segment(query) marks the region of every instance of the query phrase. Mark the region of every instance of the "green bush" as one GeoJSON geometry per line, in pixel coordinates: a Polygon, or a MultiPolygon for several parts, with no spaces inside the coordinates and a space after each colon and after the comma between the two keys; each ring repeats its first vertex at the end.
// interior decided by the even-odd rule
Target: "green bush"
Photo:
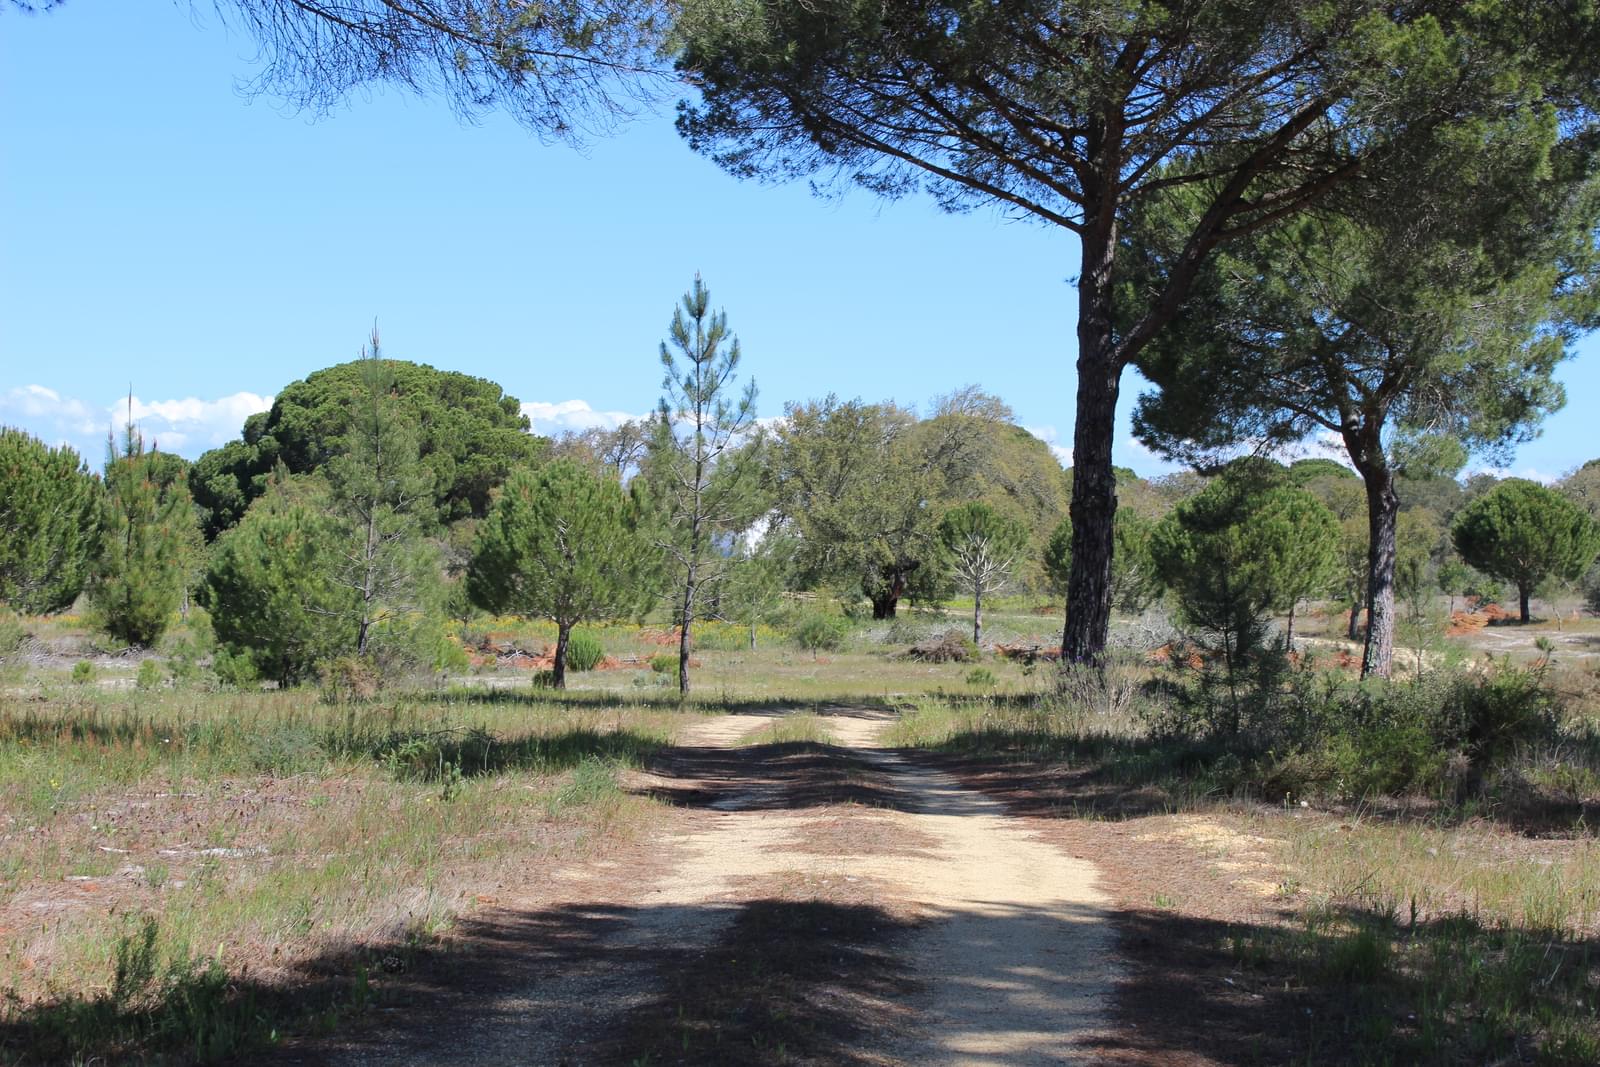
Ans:
{"type": "Polygon", "coordinates": [[[225,686],[237,688],[244,688],[252,686],[258,681],[258,674],[254,660],[245,652],[232,652],[227,649],[218,649],[213,658],[212,669],[219,682],[225,686]]]}
{"type": "Polygon", "coordinates": [[[651,656],[648,662],[651,671],[660,674],[669,674],[677,671],[679,660],[678,653],[661,652],[651,656]]]}
{"type": "Polygon", "coordinates": [[[74,666],[71,675],[71,679],[74,684],[84,685],[93,684],[97,673],[94,664],[88,660],[79,660],[74,666]]]}
{"type": "Polygon", "coordinates": [[[850,622],[843,617],[815,612],[804,615],[796,621],[792,634],[793,639],[803,649],[816,653],[825,650],[836,650],[843,647],[850,630],[850,622]]]}
{"type": "Polygon", "coordinates": [[[568,670],[578,672],[590,671],[600,664],[605,654],[603,646],[598,637],[587,631],[575,630],[570,634],[566,650],[566,665],[568,670]]]}
{"type": "Polygon", "coordinates": [[[136,687],[140,690],[147,691],[158,687],[163,681],[164,673],[159,663],[154,658],[147,658],[141,662],[136,678],[136,687]]]}
{"type": "Polygon", "coordinates": [[[984,667],[978,667],[970,671],[966,677],[966,684],[977,687],[993,687],[996,683],[996,679],[992,671],[984,667]]]}

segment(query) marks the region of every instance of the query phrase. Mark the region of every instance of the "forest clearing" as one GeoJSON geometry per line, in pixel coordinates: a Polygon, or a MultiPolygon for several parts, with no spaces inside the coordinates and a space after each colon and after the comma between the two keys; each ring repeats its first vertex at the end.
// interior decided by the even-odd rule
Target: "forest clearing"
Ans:
{"type": "Polygon", "coordinates": [[[0,0],[0,1064],[970,1067],[1101,1064],[1129,1067],[1592,1067],[1600,1062],[1600,263],[1600,0],[224,0],[156,5],[0,0]]]}
{"type": "MultiPolygon", "coordinates": [[[[532,668],[492,666],[362,702],[311,689],[215,693],[169,684],[140,690],[125,659],[85,686],[46,656],[6,682],[5,799],[3,952],[13,979],[3,1032],[7,1059],[20,1063],[97,1058],[284,1063],[1281,1063],[1454,1062],[1535,1051],[1545,1062],[1590,1063],[1600,1035],[1592,1010],[1600,863],[1591,832],[1600,754],[1578,742],[1523,754],[1487,797],[1466,803],[1345,796],[1323,784],[1276,796],[1207,765],[1203,748],[1160,742],[1105,695],[1040,697],[1039,671],[990,655],[976,683],[971,663],[908,660],[903,641],[955,621],[920,612],[894,627],[857,626],[844,646],[815,655],[767,628],[751,652],[737,627],[711,625],[698,699],[684,706],[647,665],[578,674],[565,693],[528,688],[532,668]]],[[[620,626],[598,630],[608,653],[625,662],[659,646],[661,631],[620,626]]],[[[1600,681],[1592,660],[1552,669],[1593,720],[1600,681]]],[[[1029,615],[1000,612],[993,626],[1017,644],[1047,634],[1029,615]]],[[[1563,630],[1575,652],[1599,633],[1592,622],[1563,630]]],[[[537,647],[541,632],[508,624],[502,637],[537,647]]],[[[81,640],[65,622],[53,629],[65,650],[81,640]]]]}

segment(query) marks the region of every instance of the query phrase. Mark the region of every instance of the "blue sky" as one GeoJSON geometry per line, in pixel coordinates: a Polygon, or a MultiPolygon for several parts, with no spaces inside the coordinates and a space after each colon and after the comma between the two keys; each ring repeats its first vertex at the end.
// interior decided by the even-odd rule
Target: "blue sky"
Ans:
{"type": "MultiPolygon", "coordinates": [[[[758,380],[762,415],[780,414],[784,402],[832,393],[925,406],[931,397],[974,381],[1007,400],[1022,423],[1049,439],[1071,441],[1076,253],[1070,234],[986,212],[950,217],[922,198],[887,204],[864,193],[818,201],[803,187],[735,182],[677,140],[665,108],[582,150],[540,142],[500,115],[463,125],[443,103],[389,90],[363,95],[318,121],[238,90],[254,71],[252,42],[225,28],[204,5],[73,0],[46,16],[0,15],[0,423],[76,444],[97,464],[105,431],[131,384],[145,433],[189,457],[236,434],[243,418],[290,380],[356,355],[373,320],[381,325],[386,354],[489,377],[523,400],[543,432],[649,411],[660,390],[656,350],[677,299],[699,270],[743,342],[745,372],[758,380]]],[[[1600,454],[1588,416],[1600,394],[1600,341],[1590,338],[1563,371],[1570,402],[1510,468],[1548,478],[1600,454]]],[[[1140,383],[1127,376],[1116,459],[1148,475],[1166,468],[1130,439],[1126,415],[1140,383]]]]}

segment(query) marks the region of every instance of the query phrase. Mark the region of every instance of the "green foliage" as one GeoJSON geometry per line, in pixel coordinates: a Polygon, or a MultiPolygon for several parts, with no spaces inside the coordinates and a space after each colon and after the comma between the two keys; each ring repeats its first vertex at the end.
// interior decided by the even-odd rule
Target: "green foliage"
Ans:
{"type": "Polygon", "coordinates": [[[796,620],[791,629],[793,639],[799,647],[815,654],[820,651],[830,651],[842,648],[850,632],[850,622],[841,616],[833,615],[818,611],[813,611],[804,614],[796,620]]]}
{"type": "Polygon", "coordinates": [[[983,667],[977,667],[968,672],[965,678],[966,684],[976,687],[985,688],[993,688],[996,683],[996,678],[990,669],[983,667]]]}
{"type": "Polygon", "coordinates": [[[797,549],[795,543],[780,530],[768,530],[757,545],[745,548],[735,555],[733,565],[725,578],[719,607],[726,620],[743,624],[747,629],[747,646],[754,648],[758,626],[782,613],[784,606],[783,595],[797,549]]]}
{"type": "MultiPolygon", "coordinates": [[[[985,503],[1001,516],[1022,524],[1030,540],[1043,543],[1067,509],[1070,480],[1046,442],[1014,423],[1012,409],[971,385],[934,400],[931,416],[914,424],[908,433],[913,444],[939,470],[939,510],[944,511],[971,502],[985,503]]],[[[1026,588],[1038,588],[1042,578],[1036,559],[1029,555],[1020,558],[1012,579],[1026,588]]],[[[1132,487],[1141,484],[1131,471],[1122,471],[1132,487]]]]}
{"type": "Polygon", "coordinates": [[[1528,621],[1528,600],[1536,586],[1548,579],[1578,580],[1600,556],[1600,527],[1578,506],[1550,489],[1522,479],[1507,479],[1463,508],[1452,527],[1452,541],[1464,561],[1480,571],[1518,586],[1523,621],[1528,621]]]}
{"type": "Polygon", "coordinates": [[[648,661],[650,669],[654,673],[666,675],[676,672],[678,665],[678,657],[676,653],[661,652],[652,655],[648,661]]]}
{"type": "Polygon", "coordinates": [[[742,440],[754,424],[756,389],[753,379],[735,393],[734,384],[742,354],[738,338],[729,331],[725,311],[711,309],[709,290],[698,275],[677,306],[658,355],[665,376],[646,461],[637,482],[648,495],[657,537],[666,549],[667,568],[673,585],[674,619],[680,633],[679,692],[686,697],[690,689],[688,648],[701,597],[720,582],[729,564],[722,547],[743,532],[766,508],[759,481],[760,437],[751,445],[742,440]]]}
{"type": "Polygon", "coordinates": [[[199,597],[210,613],[216,638],[222,644],[213,669],[225,684],[242,685],[262,675],[289,686],[314,676],[318,664],[354,642],[343,621],[354,608],[355,591],[334,582],[341,533],[320,492],[302,483],[288,481],[276,484],[250,508],[243,521],[223,535],[214,546],[199,597]]]}
{"type": "Polygon", "coordinates": [[[399,400],[399,380],[394,365],[380,357],[378,332],[375,327],[360,362],[341,453],[325,465],[331,511],[337,522],[338,544],[327,560],[332,566],[328,579],[351,594],[343,621],[353,638],[349,651],[360,658],[372,655],[414,659],[416,614],[428,607],[440,567],[435,550],[421,537],[435,474],[420,459],[417,434],[399,400]]]}
{"type": "Polygon", "coordinates": [[[147,658],[141,662],[135,678],[136,688],[142,691],[148,691],[159,687],[164,679],[164,674],[159,663],[154,658],[147,658]]]}
{"type": "Polygon", "coordinates": [[[25,432],[0,426],[0,603],[26,615],[58,612],[72,605],[88,578],[95,544],[99,484],[73,450],[65,446],[51,448],[25,432]]]}
{"type": "Polygon", "coordinates": [[[1160,580],[1175,593],[1183,620],[1214,636],[1229,670],[1261,643],[1265,630],[1268,609],[1289,607],[1299,598],[1322,590],[1333,575],[1340,529],[1331,513],[1306,491],[1285,485],[1265,488],[1254,477],[1228,473],[1180,505],[1157,525],[1150,539],[1150,551],[1160,580]]]}
{"type": "Polygon", "coordinates": [[[569,669],[579,672],[591,671],[604,659],[605,651],[599,639],[588,631],[574,630],[570,636],[566,649],[566,664],[569,669]]]}
{"type": "Polygon", "coordinates": [[[1291,669],[1281,658],[1268,658],[1241,699],[1181,667],[1176,681],[1161,686],[1169,700],[1153,705],[1151,725],[1160,737],[1222,744],[1206,750],[1211,769],[1223,789],[1249,789],[1271,797],[1320,793],[1347,798],[1408,793],[1465,796],[1481,791],[1488,776],[1526,744],[1556,737],[1556,704],[1543,667],[1520,668],[1505,661],[1481,673],[1433,671],[1405,681],[1369,680],[1359,683],[1312,668],[1291,669]],[[1235,725],[1235,708],[1243,709],[1235,725]]]}
{"type": "MultiPolygon", "coordinates": [[[[1150,538],[1156,523],[1133,510],[1119,508],[1113,522],[1112,601],[1119,610],[1135,614],[1145,609],[1161,592],[1150,550],[1150,538]]],[[[1070,516],[1065,516],[1053,531],[1043,550],[1042,563],[1050,590],[1058,596],[1065,597],[1070,577],[1073,534],[1070,516]]]]}
{"type": "Polygon", "coordinates": [[[93,683],[96,677],[96,670],[93,663],[88,660],[79,660],[74,665],[71,675],[72,683],[79,685],[88,685],[93,683]]]}
{"type": "MultiPolygon", "coordinates": [[[[795,565],[799,579],[811,585],[835,583],[843,589],[859,590],[872,602],[874,618],[893,618],[901,598],[938,599],[948,587],[934,512],[926,503],[945,494],[946,471],[929,448],[938,446],[939,437],[913,433],[916,423],[912,414],[890,404],[870,405],[857,401],[841,402],[831,396],[821,401],[788,405],[784,422],[777,428],[771,471],[781,509],[799,534],[795,565]]],[[[965,425],[957,421],[948,428],[959,430],[965,425]]]]}
{"type": "MultiPolygon", "coordinates": [[[[648,592],[641,580],[651,561],[651,548],[640,534],[637,507],[615,479],[598,475],[569,460],[556,460],[535,471],[517,471],[509,479],[491,514],[482,522],[466,578],[473,602],[494,613],[549,618],[558,626],[558,646],[577,622],[623,617],[639,606],[648,592]]],[[[555,683],[564,683],[565,658],[557,656],[555,683]]]]}
{"type": "MultiPolygon", "coordinates": [[[[546,443],[528,433],[529,425],[519,402],[491,381],[404,361],[386,360],[401,421],[418,428],[417,451],[431,479],[427,525],[487,514],[492,494],[514,467],[538,460],[546,443]]],[[[347,436],[361,396],[362,362],[355,361],[320,370],[279,390],[271,410],[247,419],[242,439],[204,453],[190,472],[190,487],[204,515],[206,535],[212,539],[240,520],[249,504],[264,493],[274,467],[281,461],[292,474],[315,473],[350,447],[347,436]]]]}
{"type": "Polygon", "coordinates": [[[1358,477],[1355,471],[1343,464],[1331,459],[1318,457],[1298,460],[1289,465],[1288,476],[1291,483],[1302,488],[1309,488],[1312,483],[1325,478],[1349,481],[1355,481],[1358,477]]]}
{"type": "Polygon", "coordinates": [[[954,508],[945,514],[939,525],[940,540],[955,580],[966,590],[971,590],[974,601],[974,642],[982,642],[982,598],[986,593],[997,591],[1006,585],[1016,564],[1027,547],[1028,531],[1019,521],[1002,516],[984,502],[972,502],[954,508]]]}
{"type": "Polygon", "coordinates": [[[123,454],[110,458],[99,508],[99,548],[88,593],[95,621],[114,637],[133,645],[152,646],[166,629],[184,597],[200,549],[200,537],[185,477],[186,464],[179,458],[145,450],[136,430],[130,425],[123,454]]]}
{"type": "Polygon", "coordinates": [[[212,669],[218,680],[222,685],[233,688],[246,688],[254,685],[259,677],[253,658],[245,652],[233,653],[226,646],[218,649],[213,658],[212,669]]]}

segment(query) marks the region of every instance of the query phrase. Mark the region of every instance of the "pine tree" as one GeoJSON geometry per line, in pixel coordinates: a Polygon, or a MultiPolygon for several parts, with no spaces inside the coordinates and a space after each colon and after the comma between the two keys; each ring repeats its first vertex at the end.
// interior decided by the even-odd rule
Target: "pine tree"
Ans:
{"type": "Polygon", "coordinates": [[[407,616],[420,605],[424,588],[437,569],[430,547],[423,541],[422,519],[431,512],[433,478],[419,457],[416,433],[396,403],[393,370],[381,356],[378,330],[374,327],[361,359],[359,384],[344,439],[345,451],[328,464],[326,471],[332,511],[340,524],[341,549],[333,558],[332,580],[355,594],[343,612],[350,631],[350,647],[356,656],[367,656],[377,643],[397,637],[407,616]]]}
{"type": "Polygon", "coordinates": [[[99,549],[89,590],[90,600],[97,621],[108,633],[131,644],[149,647],[159,638],[182,603],[201,543],[198,523],[187,485],[186,466],[181,459],[145,449],[142,435],[129,418],[120,454],[108,439],[108,461],[99,519],[99,549]]]}
{"type": "Polygon", "coordinates": [[[1600,557],[1600,527],[1582,509],[1556,492],[1523,479],[1507,479],[1465,507],[1457,517],[1451,531],[1455,548],[1469,565],[1493,577],[1515,584],[1519,592],[1520,622],[1530,622],[1530,599],[1535,588],[1547,579],[1576,580],[1600,557]]]}
{"type": "Polygon", "coordinates": [[[489,516],[482,522],[466,578],[469,595],[476,604],[493,613],[548,618],[558,626],[553,668],[555,687],[565,688],[567,649],[572,628],[581,622],[626,616],[649,597],[651,591],[643,579],[651,550],[640,535],[635,505],[614,477],[600,475],[571,460],[555,460],[535,472],[521,471],[512,474],[489,516]]]}
{"type": "Polygon", "coordinates": [[[41,614],[62,611],[73,603],[87,580],[94,549],[100,487],[75,451],[65,446],[53,449],[21,430],[0,427],[0,602],[20,613],[41,614]]]}
{"type": "Polygon", "coordinates": [[[199,598],[210,613],[216,637],[229,654],[247,656],[258,674],[288,686],[313,675],[318,666],[351,645],[346,619],[357,612],[354,591],[331,580],[338,569],[337,554],[344,540],[338,521],[329,514],[325,487],[293,479],[281,466],[262,496],[252,504],[239,523],[216,540],[199,598]]]}
{"type": "Polygon", "coordinates": [[[720,582],[728,566],[722,550],[756,513],[756,470],[750,454],[737,446],[754,425],[756,388],[753,380],[735,395],[734,384],[741,355],[738,339],[729,332],[724,311],[712,312],[709,292],[698,274],[669,325],[669,341],[660,345],[660,360],[665,373],[645,477],[658,509],[660,541],[678,585],[676,612],[679,625],[679,695],[688,697],[691,632],[703,594],[720,582]]]}

